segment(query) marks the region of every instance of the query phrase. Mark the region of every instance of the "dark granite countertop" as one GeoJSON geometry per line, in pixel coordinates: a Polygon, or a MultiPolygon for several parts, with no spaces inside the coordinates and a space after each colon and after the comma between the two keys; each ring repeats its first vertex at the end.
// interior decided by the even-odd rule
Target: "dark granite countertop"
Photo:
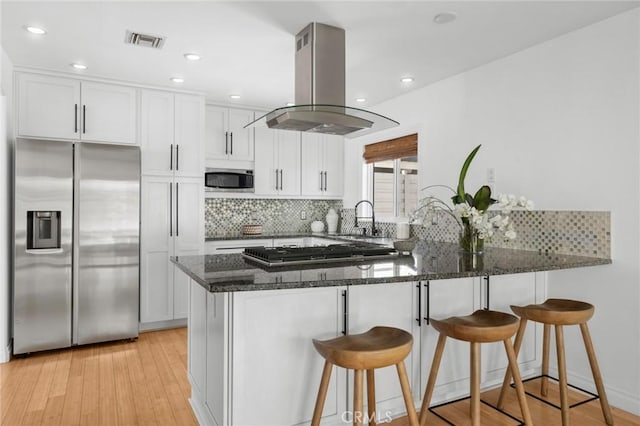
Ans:
{"type": "Polygon", "coordinates": [[[241,254],[183,256],[172,257],[171,261],[210,292],[227,292],[357,285],[426,280],[498,275],[574,268],[610,264],[611,259],[556,254],[512,249],[486,248],[483,255],[462,254],[457,244],[420,241],[410,256],[402,256],[389,260],[269,267],[264,267],[243,258],[241,254]]]}
{"type": "Polygon", "coordinates": [[[349,240],[357,238],[360,241],[365,241],[377,243],[389,243],[394,240],[391,238],[376,236],[374,237],[340,233],[330,234],[325,232],[319,233],[308,233],[270,233],[255,235],[249,235],[238,233],[223,234],[205,238],[205,242],[212,242],[230,240],[264,239],[304,238],[310,237],[330,239],[344,239],[349,240]]]}

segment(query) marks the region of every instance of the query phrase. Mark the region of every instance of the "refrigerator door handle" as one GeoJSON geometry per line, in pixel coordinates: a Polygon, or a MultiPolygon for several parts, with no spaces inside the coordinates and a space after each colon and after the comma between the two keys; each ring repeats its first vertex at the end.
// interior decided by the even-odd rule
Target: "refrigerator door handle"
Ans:
{"type": "Polygon", "coordinates": [[[172,216],[173,208],[173,192],[172,183],[169,183],[169,188],[170,192],[169,197],[169,208],[170,206],[169,215],[169,236],[173,236],[173,220],[172,216]]]}

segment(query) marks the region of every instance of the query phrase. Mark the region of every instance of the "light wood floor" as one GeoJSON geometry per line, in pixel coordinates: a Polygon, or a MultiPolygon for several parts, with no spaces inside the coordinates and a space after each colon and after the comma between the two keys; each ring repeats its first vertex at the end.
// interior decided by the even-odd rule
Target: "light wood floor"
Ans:
{"type": "MultiPolygon", "coordinates": [[[[142,333],[137,341],[100,344],[34,354],[25,358],[16,358],[5,364],[0,364],[0,423],[7,426],[30,425],[155,425],[195,425],[196,421],[189,405],[190,387],[186,376],[187,362],[186,358],[187,338],[186,328],[142,333]]],[[[604,425],[598,401],[593,401],[571,410],[572,424],[578,426],[604,425]]],[[[559,411],[528,397],[528,401],[535,425],[552,426],[561,424],[559,411]]],[[[439,413],[458,425],[469,425],[469,402],[467,400],[436,409],[439,413]]],[[[483,424],[492,426],[518,424],[482,403],[483,424]]],[[[640,425],[640,418],[618,409],[612,408],[616,426],[640,425]]],[[[513,391],[507,401],[506,411],[519,418],[519,407],[513,391]]],[[[483,399],[491,403],[496,403],[498,389],[483,393],[483,399]]],[[[448,424],[430,413],[428,424],[436,426],[448,424]]],[[[407,425],[406,417],[389,423],[394,426],[407,425]]],[[[526,387],[535,392],[535,382],[528,382],[526,387]]],[[[557,399],[557,392],[550,388],[550,397],[557,399]]],[[[572,399],[579,395],[572,392],[572,399]]]]}
{"type": "Polygon", "coordinates": [[[187,335],[186,328],[142,333],[137,341],[99,344],[34,354],[25,358],[14,358],[10,363],[0,364],[0,415],[2,425],[115,425],[193,425],[197,424],[188,401],[190,394],[190,386],[187,379],[187,335]]]}

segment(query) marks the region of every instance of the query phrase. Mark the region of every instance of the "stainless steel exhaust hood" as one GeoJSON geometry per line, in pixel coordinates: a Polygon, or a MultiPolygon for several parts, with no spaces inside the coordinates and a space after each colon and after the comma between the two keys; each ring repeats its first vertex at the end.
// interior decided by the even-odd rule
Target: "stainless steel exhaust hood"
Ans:
{"type": "Polygon", "coordinates": [[[311,23],[297,34],[295,41],[295,105],[275,109],[244,127],[266,124],[268,128],[340,135],[355,137],[396,126],[400,123],[391,119],[369,111],[345,106],[345,33],[343,29],[319,23],[311,23]]]}

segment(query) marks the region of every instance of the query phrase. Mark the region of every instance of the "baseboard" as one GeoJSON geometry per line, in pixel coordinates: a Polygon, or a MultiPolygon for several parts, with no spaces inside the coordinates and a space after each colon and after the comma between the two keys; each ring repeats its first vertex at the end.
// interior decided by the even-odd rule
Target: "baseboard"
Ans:
{"type": "Polygon", "coordinates": [[[139,323],[139,331],[141,332],[167,329],[184,327],[187,326],[187,319],[186,318],[182,319],[172,320],[152,322],[143,323],[139,323]]]}
{"type": "Polygon", "coordinates": [[[12,344],[10,341],[9,344],[1,351],[0,352],[0,364],[9,362],[11,358],[12,348],[12,344]]]}
{"type": "MultiPolygon", "coordinates": [[[[640,398],[639,396],[607,385],[605,377],[604,381],[606,394],[609,402],[611,406],[622,409],[635,415],[640,415],[640,398]]],[[[591,392],[596,393],[596,389],[593,380],[593,376],[583,376],[568,372],[567,375],[567,379],[569,384],[582,388],[591,392]]],[[[554,377],[558,377],[557,369],[551,368],[549,370],[549,374],[554,377]]]]}

